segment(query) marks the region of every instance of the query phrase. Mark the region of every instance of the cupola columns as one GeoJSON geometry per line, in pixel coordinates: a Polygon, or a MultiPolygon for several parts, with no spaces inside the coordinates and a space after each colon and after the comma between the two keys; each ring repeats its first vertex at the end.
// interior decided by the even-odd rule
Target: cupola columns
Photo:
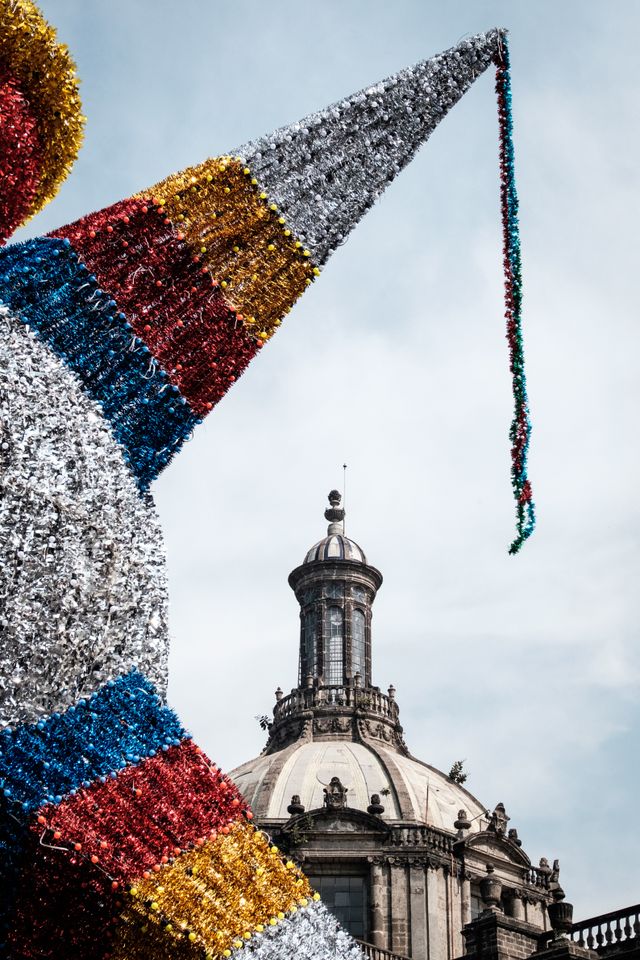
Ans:
{"type": "Polygon", "coordinates": [[[333,489],[328,496],[330,505],[324,512],[329,524],[326,537],[309,550],[303,564],[292,571],[289,582],[300,605],[300,642],[298,688],[360,686],[366,689],[372,685],[371,664],[371,630],[372,606],[382,581],[381,573],[367,563],[366,556],[358,544],[344,536],[344,510],[340,493],[333,489]]]}

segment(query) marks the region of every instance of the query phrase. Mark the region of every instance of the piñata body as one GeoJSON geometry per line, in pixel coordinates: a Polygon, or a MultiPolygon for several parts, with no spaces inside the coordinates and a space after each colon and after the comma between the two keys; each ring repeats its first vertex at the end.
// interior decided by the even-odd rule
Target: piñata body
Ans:
{"type": "MultiPolygon", "coordinates": [[[[251,812],[231,783],[192,741],[165,702],[168,643],[166,588],[161,533],[148,487],[272,336],[332,253],[476,78],[494,61],[504,73],[504,34],[494,29],[261,139],[168,178],[158,185],[44,236],[0,249],[0,625],[4,635],[0,667],[0,952],[7,957],[122,960],[220,957],[249,952],[257,958],[356,959],[360,950],[319,902],[302,874],[253,825],[251,812]]],[[[52,197],[78,151],[82,121],[72,63],[30,0],[0,0],[0,232],[4,238],[52,197]]],[[[503,198],[512,372],[519,377],[514,463],[521,541],[531,492],[526,479],[527,413],[519,336],[519,255],[508,105],[502,84],[503,198]]]]}

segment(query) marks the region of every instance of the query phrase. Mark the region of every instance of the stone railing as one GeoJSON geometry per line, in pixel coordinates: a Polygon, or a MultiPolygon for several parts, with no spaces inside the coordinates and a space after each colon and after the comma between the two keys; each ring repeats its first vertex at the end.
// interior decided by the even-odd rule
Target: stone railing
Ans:
{"type": "Polygon", "coordinates": [[[423,825],[410,826],[394,826],[390,828],[388,842],[389,846],[424,848],[447,855],[453,854],[453,848],[456,838],[429,826],[423,825]]]}
{"type": "Polygon", "coordinates": [[[625,941],[640,938],[640,904],[635,906],[605,914],[574,925],[569,934],[570,938],[579,944],[597,950],[601,948],[619,944],[625,941]]]}
{"type": "Polygon", "coordinates": [[[290,694],[282,697],[277,701],[273,711],[275,725],[306,711],[333,710],[339,711],[342,707],[351,710],[356,708],[396,723],[399,712],[396,700],[372,687],[364,688],[353,686],[320,686],[295,690],[290,694]]]}
{"type": "MultiPolygon", "coordinates": [[[[640,904],[578,922],[573,924],[567,932],[567,936],[578,945],[603,953],[614,950],[619,945],[623,945],[631,941],[640,939],[640,904]]],[[[553,938],[553,931],[546,931],[541,940],[540,946],[544,948],[553,938]]]]}
{"type": "Polygon", "coordinates": [[[409,958],[395,953],[384,948],[378,947],[364,941],[358,940],[357,942],[361,948],[365,957],[369,960],[409,960],[409,958]]]}

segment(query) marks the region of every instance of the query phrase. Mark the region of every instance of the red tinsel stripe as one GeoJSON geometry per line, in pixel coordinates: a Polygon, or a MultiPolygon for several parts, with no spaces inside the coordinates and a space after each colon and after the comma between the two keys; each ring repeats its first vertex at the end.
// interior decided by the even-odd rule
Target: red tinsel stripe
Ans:
{"type": "Polygon", "coordinates": [[[79,857],[97,866],[113,881],[120,883],[157,871],[180,855],[182,851],[220,832],[225,833],[240,818],[252,818],[246,804],[232,782],[222,774],[189,739],[178,746],[121,771],[116,778],[98,783],[57,805],[43,808],[33,829],[41,834],[44,829],[46,842],[65,849],[70,857],[79,857]]]}
{"type": "Polygon", "coordinates": [[[95,276],[102,289],[111,296],[132,326],[135,333],[146,345],[195,412],[202,417],[218,402],[256,354],[261,343],[247,333],[241,319],[226,301],[222,289],[157,204],[129,198],[53,232],[51,236],[68,239],[79,257],[95,276]]]}
{"type": "Polygon", "coordinates": [[[41,155],[36,116],[14,77],[0,65],[0,245],[4,242],[29,214],[40,181],[41,169],[41,155]]]}

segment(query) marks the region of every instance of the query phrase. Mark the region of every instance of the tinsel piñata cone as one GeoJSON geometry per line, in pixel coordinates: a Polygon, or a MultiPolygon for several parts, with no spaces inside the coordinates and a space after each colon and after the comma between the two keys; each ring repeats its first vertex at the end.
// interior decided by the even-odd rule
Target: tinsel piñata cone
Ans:
{"type": "MultiPolygon", "coordinates": [[[[148,487],[270,338],[338,245],[476,78],[493,63],[497,67],[502,139],[501,161],[507,307],[516,403],[513,481],[519,508],[518,548],[534,523],[525,463],[528,432],[519,322],[520,289],[507,53],[504,32],[493,29],[260,140],[215,157],[48,235],[0,249],[0,628],[3,634],[0,675],[0,955],[12,958],[149,960],[251,955],[257,960],[357,958],[360,950],[324,908],[295,864],[288,862],[252,824],[252,814],[234,786],[194,744],[165,702],[167,649],[166,590],[161,534],[148,487]]],[[[0,0],[0,234],[5,238],[52,197],[76,156],[83,127],[74,69],[67,53],[30,0],[0,0]]]]}

